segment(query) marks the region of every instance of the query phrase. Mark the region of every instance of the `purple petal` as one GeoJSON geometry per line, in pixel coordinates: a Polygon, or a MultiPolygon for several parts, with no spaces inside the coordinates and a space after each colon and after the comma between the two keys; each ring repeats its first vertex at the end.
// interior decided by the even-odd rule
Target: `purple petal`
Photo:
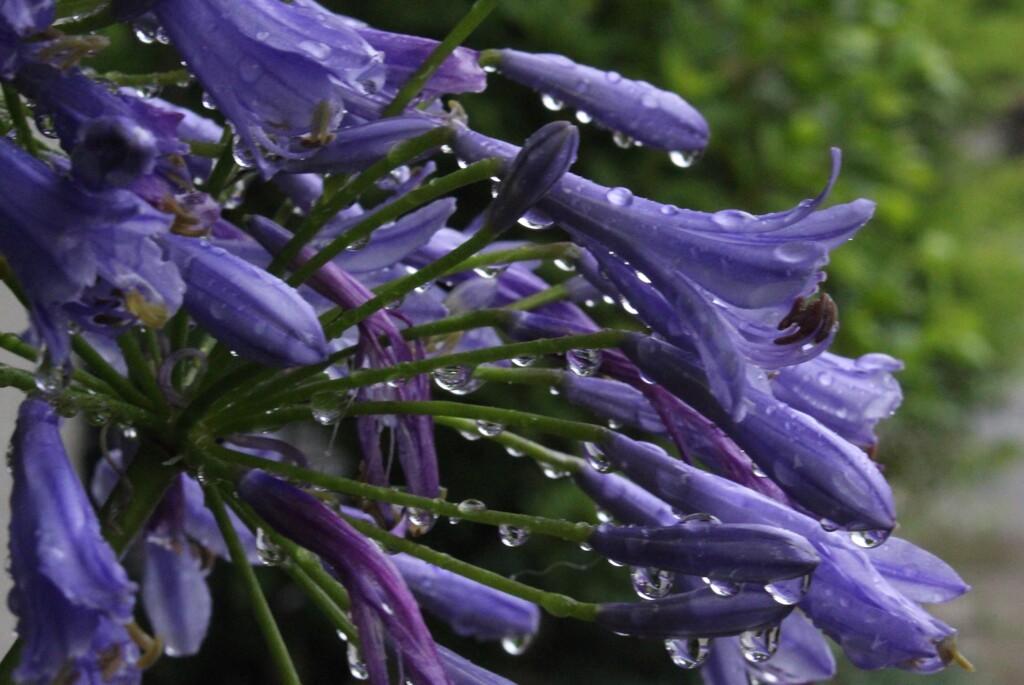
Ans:
{"type": "Polygon", "coordinates": [[[184,539],[174,540],[152,536],[145,544],[145,561],[142,591],[143,602],[154,632],[164,640],[165,652],[170,656],[189,656],[198,652],[206,635],[211,614],[212,604],[200,555],[184,539]]]}
{"type": "Polygon", "coordinates": [[[442,646],[438,645],[438,651],[452,685],[514,685],[514,683],[475,664],[442,646]]]}
{"type": "Polygon", "coordinates": [[[708,143],[709,131],[707,123],[699,112],[677,95],[657,88],[646,82],[627,79],[614,72],[607,72],[575,63],[560,55],[531,54],[509,49],[494,51],[496,63],[502,75],[587,114],[605,127],[628,136],[645,145],[669,151],[690,152],[703,150],[708,143]]]}
{"type": "Polygon", "coordinates": [[[896,589],[908,598],[916,602],[929,603],[947,602],[966,593],[971,589],[948,564],[932,554],[908,541],[899,538],[891,537],[886,543],[868,552],[869,559],[877,571],[896,589]]]}
{"type": "MultiPolygon", "coordinates": [[[[428,57],[438,45],[438,41],[421,37],[388,32],[361,26],[355,31],[372,46],[383,53],[386,70],[386,85],[393,89],[400,88],[428,57]]],[[[478,54],[473,50],[459,46],[441,65],[427,82],[421,92],[420,99],[431,99],[444,94],[454,94],[470,92],[482,92],[486,86],[486,74],[477,64],[478,54]]]]}

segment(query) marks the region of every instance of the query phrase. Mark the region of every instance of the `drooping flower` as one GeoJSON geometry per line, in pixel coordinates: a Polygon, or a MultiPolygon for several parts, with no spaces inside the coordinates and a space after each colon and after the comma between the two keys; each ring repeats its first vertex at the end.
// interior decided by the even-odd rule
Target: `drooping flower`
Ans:
{"type": "Polygon", "coordinates": [[[245,151],[267,177],[273,167],[268,155],[289,159],[308,157],[315,147],[327,142],[345,114],[348,102],[379,90],[384,78],[383,57],[340,18],[310,0],[286,4],[275,0],[261,0],[247,4],[243,11],[234,0],[165,0],[152,8],[164,29],[214,103],[233,124],[245,151]],[[306,147],[298,140],[305,136],[306,147]]]}
{"type": "Polygon", "coordinates": [[[129,637],[125,625],[131,622],[136,588],[101,535],[99,523],[62,446],[56,413],[48,403],[31,397],[23,402],[12,444],[13,487],[10,532],[11,572],[16,582],[8,603],[18,618],[18,632],[24,644],[15,677],[18,682],[47,685],[62,677],[70,679],[102,673],[106,682],[126,684],[139,682],[140,672],[134,665],[139,652],[129,637]]]}
{"type": "Polygon", "coordinates": [[[185,288],[176,266],[167,260],[155,238],[169,228],[171,217],[156,210],[125,190],[91,192],[60,175],[6,140],[0,142],[0,249],[29,298],[31,320],[35,333],[43,340],[50,363],[63,366],[70,352],[68,326],[73,322],[89,330],[116,334],[135,321],[159,328],[180,306],[185,288]]]}
{"type": "Polygon", "coordinates": [[[285,482],[257,469],[246,474],[238,483],[238,494],[273,528],[318,555],[331,566],[350,594],[352,618],[361,635],[363,652],[371,682],[377,685],[385,685],[389,680],[383,641],[372,637],[384,631],[394,645],[405,671],[415,682],[429,685],[450,683],[437,649],[424,623],[414,599],[394,565],[382,551],[314,497],[285,482]]]}
{"type": "Polygon", "coordinates": [[[708,124],[698,111],[676,94],[658,88],[646,82],[628,79],[613,71],[604,71],[578,64],[563,56],[551,54],[532,54],[510,49],[483,52],[482,61],[497,68],[503,76],[526,86],[545,96],[545,105],[559,109],[565,105],[575,108],[581,121],[591,119],[624,137],[622,144],[633,141],[674,153],[682,162],[705,149],[709,136],[708,124]]]}

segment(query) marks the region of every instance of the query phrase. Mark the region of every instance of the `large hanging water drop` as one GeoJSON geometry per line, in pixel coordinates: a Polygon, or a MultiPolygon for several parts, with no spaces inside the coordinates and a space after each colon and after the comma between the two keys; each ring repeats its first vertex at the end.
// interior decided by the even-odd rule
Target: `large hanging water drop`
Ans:
{"type": "Polygon", "coordinates": [[[689,670],[699,667],[707,660],[710,654],[711,638],[698,637],[686,639],[670,639],[665,641],[665,646],[674,665],[689,670]]]}
{"type": "Polygon", "coordinates": [[[599,445],[591,442],[584,442],[582,447],[587,463],[596,471],[600,473],[609,473],[612,469],[612,465],[604,451],[599,445]]]}
{"type": "Polygon", "coordinates": [[[740,584],[733,582],[703,577],[702,579],[713,593],[719,596],[728,598],[734,596],[740,592],[741,588],[740,584]]]}
{"type": "Polygon", "coordinates": [[[862,531],[854,531],[849,534],[851,541],[860,548],[869,549],[882,545],[888,538],[891,532],[883,529],[878,530],[862,531]]]}
{"type": "Polygon", "coordinates": [[[436,384],[442,389],[456,395],[467,395],[482,386],[482,381],[472,377],[472,367],[459,365],[442,367],[433,371],[432,376],[436,384]]]}
{"type": "Polygon", "coordinates": [[[411,507],[405,508],[405,518],[409,525],[408,532],[414,536],[420,536],[425,534],[433,528],[437,520],[437,516],[433,511],[411,507]]]}
{"type": "Polygon", "coordinates": [[[778,650],[779,644],[780,630],[779,626],[775,626],[755,631],[746,631],[739,636],[741,650],[745,658],[752,663],[762,663],[770,659],[778,650]]]}
{"type": "Polygon", "coordinates": [[[356,645],[349,643],[347,649],[347,661],[350,673],[353,678],[357,680],[368,680],[369,676],[369,672],[364,662],[359,649],[356,645]]]}
{"type": "Polygon", "coordinates": [[[510,635],[502,638],[501,645],[504,651],[508,654],[514,656],[522,655],[529,647],[532,642],[533,636],[524,634],[522,635],[510,635]]]}
{"type": "Polygon", "coordinates": [[[529,539],[530,533],[528,529],[513,526],[508,524],[501,524],[498,528],[499,534],[502,544],[508,547],[517,547],[522,545],[529,539]]]}
{"type": "Polygon", "coordinates": [[[660,599],[668,595],[672,588],[674,580],[674,573],[666,570],[646,567],[634,567],[631,572],[631,580],[634,591],[641,599],[650,600],[660,599]]]}
{"type": "Polygon", "coordinates": [[[765,591],[775,599],[780,605],[791,606],[800,602],[806,594],[810,586],[812,575],[807,575],[802,577],[775,581],[764,586],[765,591]]]}
{"type": "Polygon", "coordinates": [[[279,565],[285,560],[286,556],[282,548],[272,541],[262,528],[257,528],[256,535],[256,545],[258,556],[263,564],[269,566],[275,566],[279,565]]]}
{"type": "Polygon", "coordinates": [[[599,349],[575,349],[566,352],[566,360],[568,368],[576,375],[582,377],[588,377],[594,375],[598,370],[603,360],[603,352],[599,349]]]}

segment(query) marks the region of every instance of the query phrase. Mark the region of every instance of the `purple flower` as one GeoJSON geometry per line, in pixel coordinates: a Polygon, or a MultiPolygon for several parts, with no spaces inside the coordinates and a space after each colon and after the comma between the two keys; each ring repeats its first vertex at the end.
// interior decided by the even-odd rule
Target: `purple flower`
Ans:
{"type": "Polygon", "coordinates": [[[218,340],[247,359],[274,366],[300,366],[323,362],[329,353],[322,328],[312,307],[292,288],[280,280],[205,240],[166,234],[161,239],[187,285],[183,304],[189,314],[218,340]]]}
{"type": "Polygon", "coordinates": [[[697,110],[677,95],[657,88],[648,83],[624,78],[616,72],[606,72],[576,63],[561,55],[527,53],[509,49],[484,52],[483,62],[496,65],[502,75],[544,95],[549,106],[558,107],[568,105],[580,111],[581,120],[589,116],[602,125],[641,144],[689,156],[706,148],[709,136],[708,124],[697,110]]]}
{"type": "Polygon", "coordinates": [[[429,685],[450,683],[437,649],[424,623],[414,599],[394,565],[371,541],[361,535],[314,497],[262,471],[252,470],[238,482],[238,493],[271,527],[318,555],[333,568],[350,595],[352,617],[362,637],[363,653],[372,683],[383,685],[390,681],[380,631],[385,631],[395,646],[405,671],[415,682],[429,685]]]}
{"type": "Polygon", "coordinates": [[[13,491],[11,501],[10,547],[11,571],[16,583],[8,602],[18,618],[18,631],[24,646],[15,677],[19,683],[49,684],[60,676],[73,678],[102,670],[111,682],[138,683],[140,673],[133,664],[138,654],[123,625],[131,622],[136,588],[101,535],[99,523],[61,443],[57,416],[53,408],[40,399],[28,398],[22,403],[12,445],[13,491]]]}
{"type": "Polygon", "coordinates": [[[453,685],[515,685],[511,681],[482,668],[453,652],[439,645],[438,650],[447,673],[453,685]]]}
{"type": "Polygon", "coordinates": [[[10,78],[14,73],[19,63],[19,53],[18,49],[21,39],[42,32],[53,22],[55,15],[55,2],[51,0],[6,0],[0,7],[0,78],[10,78]]]}
{"type": "Polygon", "coordinates": [[[587,540],[594,550],[613,561],[632,566],[645,566],[691,575],[736,582],[754,582],[764,584],[779,580],[804,577],[818,565],[819,557],[812,546],[801,536],[770,526],[714,523],[693,521],[685,524],[662,527],[613,526],[602,523],[587,540]]]}
{"type": "Polygon", "coordinates": [[[544,126],[529,137],[521,149],[501,174],[502,180],[498,195],[487,209],[486,223],[495,229],[503,230],[513,225],[550,190],[558,180],[564,176],[575,161],[579,139],[578,128],[565,122],[553,122],[544,126]]]}
{"type": "Polygon", "coordinates": [[[348,101],[378,90],[384,80],[383,56],[356,33],[346,22],[310,0],[292,3],[266,0],[241,4],[234,0],[164,0],[153,9],[172,41],[217,106],[233,124],[246,152],[267,177],[273,166],[268,154],[288,159],[308,157],[314,148],[326,142],[345,114],[348,101]],[[303,136],[310,147],[304,147],[297,139],[303,136]]]}
{"type": "Polygon", "coordinates": [[[891,373],[902,370],[902,362],[883,354],[866,354],[855,360],[828,353],[817,358],[802,364],[781,369],[771,384],[772,394],[793,408],[810,415],[852,443],[864,448],[871,448],[877,444],[874,428],[878,421],[892,415],[902,400],[901,389],[891,373]]]}
{"type": "Polygon", "coordinates": [[[157,211],[127,191],[111,190],[95,194],[56,174],[53,170],[5,140],[0,143],[0,248],[29,298],[32,326],[45,345],[51,363],[62,365],[69,358],[69,324],[73,322],[91,331],[117,333],[136,321],[159,328],[181,304],[184,285],[174,264],[168,262],[155,238],[168,229],[172,217],[157,211]]]}
{"type": "Polygon", "coordinates": [[[391,558],[422,609],[436,616],[452,627],[456,634],[483,640],[500,640],[506,638],[528,638],[536,634],[540,624],[540,610],[536,605],[405,554],[396,554],[391,558]]]}
{"type": "MultiPolygon", "coordinates": [[[[617,436],[605,445],[607,457],[633,480],[682,512],[707,512],[727,523],[754,523],[777,526],[803,536],[814,545],[823,561],[813,573],[810,588],[799,604],[819,628],[836,641],[854,664],[865,669],[895,667],[922,673],[937,671],[957,657],[954,629],[931,616],[889,582],[871,562],[873,549],[862,549],[838,533],[828,533],[812,518],[736,484],[674,460],[656,446],[617,436]]],[[[915,587],[951,585],[949,567],[925,564],[919,564],[913,574],[915,587]]]]}
{"type": "Polygon", "coordinates": [[[600,605],[595,619],[598,624],[617,633],[641,637],[650,637],[666,639],[705,638],[733,635],[779,623],[794,607],[779,604],[768,593],[750,586],[742,586],[735,595],[725,598],[717,594],[710,588],[702,588],[685,593],[643,602],[607,603],[600,605]]]}
{"type": "Polygon", "coordinates": [[[182,115],[154,107],[138,98],[124,92],[112,93],[103,85],[85,76],[77,68],[66,72],[42,63],[28,63],[20,69],[15,83],[23,93],[35,102],[37,116],[52,117],[53,132],[59,137],[62,148],[71,155],[72,174],[90,188],[125,187],[137,178],[153,171],[158,156],[179,155],[188,152],[188,147],[177,138],[177,127],[182,115]]]}

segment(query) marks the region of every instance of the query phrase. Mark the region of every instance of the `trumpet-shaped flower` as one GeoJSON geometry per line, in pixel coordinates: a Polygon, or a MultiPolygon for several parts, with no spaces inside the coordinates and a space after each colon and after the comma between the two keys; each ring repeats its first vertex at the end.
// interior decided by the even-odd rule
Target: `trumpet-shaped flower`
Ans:
{"type": "Polygon", "coordinates": [[[134,663],[139,653],[123,625],[132,621],[135,587],[100,533],[99,523],[61,443],[56,412],[48,403],[31,397],[23,402],[12,444],[13,490],[11,504],[11,571],[16,581],[8,602],[18,618],[18,632],[25,646],[14,678],[21,683],[43,684],[102,673],[106,682],[125,684],[138,682],[140,674],[134,663]]]}

